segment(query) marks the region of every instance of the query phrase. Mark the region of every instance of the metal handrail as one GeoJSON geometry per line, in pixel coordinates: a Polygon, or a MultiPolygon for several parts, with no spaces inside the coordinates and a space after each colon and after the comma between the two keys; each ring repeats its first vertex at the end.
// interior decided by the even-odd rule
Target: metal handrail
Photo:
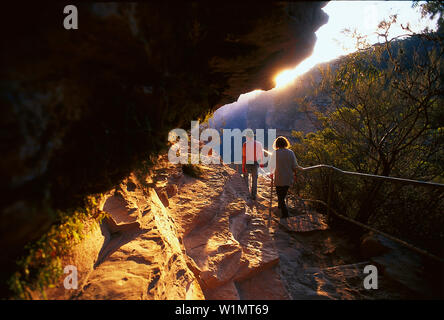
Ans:
{"type": "MultiPolygon", "coordinates": [[[[434,182],[430,182],[418,180],[413,180],[409,179],[378,175],[362,173],[343,170],[330,165],[322,164],[318,164],[320,165],[316,165],[304,168],[305,167],[298,166],[299,170],[308,171],[321,168],[325,168],[336,171],[343,174],[350,175],[366,177],[376,179],[384,180],[388,180],[402,184],[411,184],[425,186],[431,186],[433,187],[444,188],[444,184],[434,182]]],[[[264,149],[263,150],[264,152],[270,155],[273,153],[269,151],[264,149]]]]}
{"type": "MultiPolygon", "coordinates": [[[[328,204],[320,200],[302,199],[305,200],[318,202],[327,207],[327,217],[330,217],[330,211],[332,211],[334,215],[349,222],[357,225],[366,229],[380,234],[408,248],[428,257],[443,263],[444,259],[430,253],[423,249],[416,247],[405,241],[359,222],[338,213],[333,209],[332,209],[330,204],[331,198],[331,174],[330,172],[329,177],[328,204]]],[[[304,171],[308,171],[325,168],[334,171],[347,175],[359,176],[364,177],[382,180],[386,180],[397,183],[404,184],[421,185],[419,186],[435,187],[444,189],[444,184],[415,180],[394,177],[384,176],[354,172],[342,170],[330,165],[321,164],[304,168],[298,165],[298,169],[304,171]]],[[[271,218],[271,208],[270,206],[269,219],[271,218]]],[[[273,183],[271,179],[271,189],[273,183]]],[[[271,200],[270,205],[271,207],[271,200]]]]}
{"type": "Polygon", "coordinates": [[[366,177],[375,179],[386,180],[403,184],[411,184],[416,185],[436,187],[444,189],[444,184],[437,183],[435,182],[431,182],[401,178],[386,176],[375,175],[348,171],[342,170],[330,165],[321,164],[313,166],[304,168],[299,166],[299,170],[300,169],[304,171],[309,171],[321,168],[325,168],[336,171],[342,174],[358,176],[366,177]]]}

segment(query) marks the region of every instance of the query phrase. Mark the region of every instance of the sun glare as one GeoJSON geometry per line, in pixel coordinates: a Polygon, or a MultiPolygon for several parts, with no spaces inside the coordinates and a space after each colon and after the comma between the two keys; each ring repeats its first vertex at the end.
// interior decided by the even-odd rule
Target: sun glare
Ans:
{"type": "MultiPolygon", "coordinates": [[[[413,9],[410,1],[331,1],[322,9],[329,15],[329,21],[316,32],[316,41],[312,55],[303,61],[293,69],[284,70],[277,74],[274,80],[275,84],[275,88],[283,88],[294,82],[297,77],[307,72],[318,64],[330,61],[341,56],[349,54],[357,50],[355,40],[351,37],[343,32],[344,29],[355,30],[361,35],[366,36],[369,44],[373,44],[382,41],[376,34],[377,27],[380,21],[388,19],[391,14],[398,14],[398,23],[405,25],[409,23],[412,30],[417,31],[421,30],[428,26],[431,29],[436,29],[436,21],[437,17],[433,20],[426,18],[421,18],[419,8],[413,9]]],[[[405,33],[399,25],[391,28],[389,36],[393,37],[401,35],[405,33]]]]}
{"type": "Polygon", "coordinates": [[[295,70],[285,70],[277,75],[275,79],[276,88],[282,88],[291,83],[296,79],[296,74],[295,70]]]}
{"type": "Polygon", "coordinates": [[[282,88],[294,82],[297,77],[307,72],[317,64],[323,62],[322,58],[316,55],[312,55],[301,63],[296,68],[284,71],[278,74],[275,78],[275,88],[282,88]]]}

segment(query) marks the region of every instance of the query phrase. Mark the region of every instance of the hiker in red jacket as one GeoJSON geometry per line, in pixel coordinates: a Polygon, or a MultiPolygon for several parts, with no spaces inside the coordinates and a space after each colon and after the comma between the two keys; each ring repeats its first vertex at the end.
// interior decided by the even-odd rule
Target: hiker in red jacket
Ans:
{"type": "Polygon", "coordinates": [[[246,129],[246,141],[243,145],[242,150],[242,170],[245,181],[249,187],[249,175],[252,174],[251,199],[256,200],[257,189],[258,167],[264,168],[264,159],[263,155],[264,153],[262,144],[258,141],[254,141],[254,132],[250,129],[246,129]]]}

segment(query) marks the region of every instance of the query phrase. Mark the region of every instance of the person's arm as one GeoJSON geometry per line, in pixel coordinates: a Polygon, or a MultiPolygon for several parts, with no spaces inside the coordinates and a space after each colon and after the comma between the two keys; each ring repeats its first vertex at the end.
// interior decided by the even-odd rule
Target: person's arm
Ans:
{"type": "Polygon", "coordinates": [[[299,168],[301,168],[298,163],[294,153],[292,150],[291,154],[292,152],[292,166],[295,177],[296,179],[296,176],[301,169],[299,168]]]}
{"type": "Polygon", "coordinates": [[[268,162],[268,167],[270,172],[270,176],[272,177],[274,176],[274,172],[276,167],[276,151],[273,151],[269,161],[268,162]]]}
{"type": "Polygon", "coordinates": [[[296,170],[299,166],[295,155],[293,151],[291,149],[290,152],[291,150],[292,166],[293,170],[296,170]]]}
{"type": "Polygon", "coordinates": [[[244,143],[242,149],[242,172],[245,173],[246,171],[245,167],[246,161],[246,143],[244,143]]]}
{"type": "Polygon", "coordinates": [[[260,148],[260,167],[263,168],[264,168],[264,151],[263,146],[259,141],[258,143],[260,147],[259,150],[260,148]]]}

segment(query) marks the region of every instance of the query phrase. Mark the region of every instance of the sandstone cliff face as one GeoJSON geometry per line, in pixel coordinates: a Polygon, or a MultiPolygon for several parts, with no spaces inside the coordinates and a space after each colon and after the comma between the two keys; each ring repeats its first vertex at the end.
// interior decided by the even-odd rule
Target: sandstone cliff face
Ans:
{"type": "MultiPolygon", "coordinates": [[[[153,175],[147,176],[145,181],[154,187],[148,188],[143,185],[132,175],[106,194],[99,207],[111,215],[99,226],[91,227],[87,237],[73,249],[71,254],[63,259],[63,265],[75,265],[79,271],[79,285],[77,290],[66,290],[63,285],[63,275],[54,288],[45,290],[49,299],[242,299],[290,299],[278,271],[279,255],[264,218],[263,213],[247,202],[247,190],[244,181],[236,171],[224,165],[213,165],[202,167],[203,176],[197,179],[184,175],[180,166],[168,164],[167,157],[163,156],[155,167],[153,175]]],[[[32,296],[38,300],[40,296],[36,291],[32,296]]]]}
{"type": "MultiPolygon", "coordinates": [[[[154,190],[144,193],[137,189],[132,192],[123,192],[123,197],[118,193],[107,198],[107,202],[114,202],[103,209],[111,214],[113,220],[107,222],[101,227],[107,240],[98,255],[93,268],[84,280],[80,289],[71,296],[75,299],[125,299],[163,300],[170,299],[203,299],[204,297],[197,278],[189,267],[192,263],[186,253],[175,224],[154,190]]],[[[53,299],[61,299],[59,295],[52,295],[53,299]]]]}
{"type": "MultiPolygon", "coordinates": [[[[131,175],[115,188],[106,193],[99,207],[110,215],[100,225],[94,224],[83,241],[74,247],[69,255],[61,258],[63,266],[72,265],[78,269],[78,288],[67,290],[64,286],[64,275],[53,288],[45,289],[47,299],[86,299],[91,300],[102,299],[113,300],[122,299],[126,300],[205,299],[198,280],[192,270],[193,262],[188,256],[182,241],[182,236],[178,231],[168,209],[162,203],[155,189],[144,187],[131,175]]],[[[33,299],[43,298],[39,292],[33,292],[33,299]]]]}
{"type": "Polygon", "coordinates": [[[1,25],[3,45],[1,95],[2,159],[0,163],[2,183],[0,226],[1,242],[4,248],[1,263],[4,276],[10,272],[25,243],[37,239],[53,221],[49,212],[79,204],[84,195],[109,190],[132,171],[138,164],[163,149],[169,130],[175,127],[188,127],[190,121],[223,104],[236,100],[239,94],[255,89],[271,89],[273,76],[280,70],[295,65],[310,53],[315,40],[314,32],[327,20],[321,9],[323,3],[284,3],[222,2],[217,4],[151,2],[133,4],[127,3],[79,4],[79,30],[63,30],[63,4],[30,3],[25,6],[10,3],[2,12],[1,25]]]}
{"type": "MultiPolygon", "coordinates": [[[[227,165],[202,165],[202,174],[198,179],[182,174],[181,166],[171,165],[163,155],[150,176],[146,176],[144,182],[132,175],[106,194],[99,207],[111,215],[99,226],[91,226],[88,237],[75,247],[71,254],[63,258],[62,265],[76,265],[80,273],[78,290],[66,290],[63,285],[64,275],[54,287],[45,291],[49,299],[262,299],[392,299],[421,298],[432,296],[429,284],[425,281],[420,256],[384,238],[368,235],[361,244],[343,231],[329,228],[326,216],[313,211],[306,202],[289,196],[290,218],[279,221],[276,197],[274,193],[270,217],[270,183],[264,176],[259,177],[257,201],[248,200],[248,189],[241,176],[227,165]],[[363,287],[364,267],[369,264],[377,265],[379,272],[379,290],[368,290],[363,287]],[[385,250],[373,250],[379,246],[385,250]]],[[[41,298],[36,292],[34,298],[41,298]]]]}

